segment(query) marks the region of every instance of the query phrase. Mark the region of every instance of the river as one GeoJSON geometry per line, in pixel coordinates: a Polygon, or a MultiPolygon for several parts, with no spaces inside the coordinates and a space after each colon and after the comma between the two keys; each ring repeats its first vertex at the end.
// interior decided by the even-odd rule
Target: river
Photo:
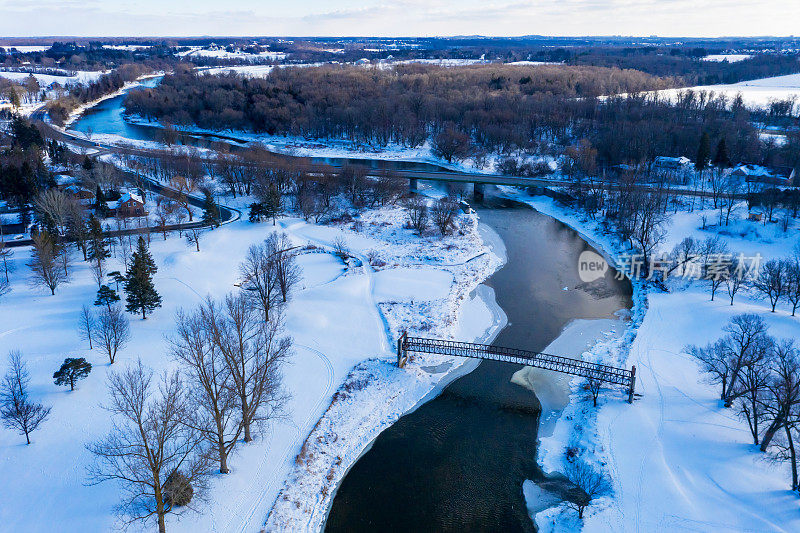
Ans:
{"type": "MultiPolygon", "coordinates": [[[[399,420],[379,436],[368,451],[354,464],[337,490],[326,526],[326,531],[532,531],[534,527],[528,513],[522,491],[523,480],[543,481],[546,477],[537,466],[536,453],[541,405],[535,393],[511,382],[511,377],[521,366],[483,361],[474,371],[452,382],[440,395],[399,420]]],[[[495,344],[541,351],[574,319],[607,319],[632,304],[630,283],[614,279],[614,271],[587,287],[577,277],[578,255],[590,247],[575,231],[553,219],[528,208],[503,202],[488,194],[486,204],[477,207],[482,223],[492,228],[503,239],[508,255],[508,263],[485,282],[494,289],[497,301],[508,316],[508,326],[496,337],[495,344]]],[[[72,124],[71,129],[98,134],[112,134],[138,140],[158,140],[158,128],[126,123],[122,114],[123,95],[103,101],[72,124]]],[[[350,161],[381,167],[431,170],[439,167],[422,163],[358,159],[350,161]]],[[[207,136],[181,134],[182,141],[189,145],[207,142],[207,136]]],[[[320,157],[321,162],[341,164],[348,160],[320,157]]]]}
{"type": "MultiPolygon", "coordinates": [[[[327,532],[380,531],[534,531],[522,492],[523,480],[543,481],[545,477],[536,463],[537,434],[541,407],[534,392],[510,382],[519,365],[484,361],[472,372],[454,381],[436,398],[407,415],[385,430],[346,475],[337,492],[326,525],[327,532]]],[[[590,247],[575,231],[553,219],[525,207],[502,207],[497,202],[477,209],[482,222],[497,232],[505,244],[509,261],[485,283],[494,289],[497,301],[508,317],[508,325],[498,336],[493,344],[542,351],[572,319],[612,319],[618,310],[631,307],[631,287],[627,281],[617,281],[610,270],[603,279],[586,286],[577,277],[578,255],[590,247]]]]}
{"type": "MultiPolygon", "coordinates": [[[[113,135],[136,141],[162,141],[161,131],[156,127],[125,121],[123,103],[128,92],[142,88],[154,87],[160,82],[161,76],[141,81],[139,86],[126,89],[122,94],[109,98],[86,110],[79,118],[69,125],[68,129],[77,132],[94,135],[103,134],[113,135]]],[[[448,170],[444,167],[424,162],[406,161],[390,161],[368,158],[318,157],[310,157],[311,162],[336,166],[351,164],[366,166],[371,168],[382,169],[439,171],[448,170]]],[[[239,149],[251,141],[244,137],[240,138],[234,133],[217,134],[177,132],[178,142],[187,145],[208,148],[212,147],[211,141],[229,143],[232,150],[239,149]]]]}

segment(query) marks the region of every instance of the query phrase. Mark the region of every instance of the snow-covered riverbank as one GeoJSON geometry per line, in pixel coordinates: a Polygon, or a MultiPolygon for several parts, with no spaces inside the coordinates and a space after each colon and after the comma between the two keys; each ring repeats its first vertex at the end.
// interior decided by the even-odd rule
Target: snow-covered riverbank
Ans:
{"type": "MultiPolygon", "coordinates": [[[[437,394],[450,382],[473,369],[478,361],[431,355],[412,356],[405,368],[399,370],[391,359],[369,359],[353,369],[335,395],[327,410],[308,437],[295,461],[295,465],[271,511],[266,524],[267,531],[317,531],[322,528],[336,487],[349,469],[379,434],[401,416],[411,411],[437,394]]],[[[489,343],[505,324],[505,316],[494,300],[493,291],[479,284],[503,264],[505,254],[498,236],[489,228],[477,225],[477,217],[469,214],[469,227],[466,234],[473,243],[473,253],[447,259],[445,269],[452,274],[453,283],[442,306],[413,300],[425,297],[420,292],[402,301],[383,302],[379,304],[387,319],[392,338],[396,338],[405,328],[411,334],[489,343]]]]}
{"type": "MultiPolygon", "coordinates": [[[[20,349],[30,368],[32,399],[54,408],[49,419],[33,436],[31,446],[23,446],[14,432],[0,431],[0,477],[13,481],[0,512],[3,526],[16,531],[48,530],[56,522],[64,530],[109,530],[115,526],[113,511],[119,488],[112,483],[87,487],[85,468],[91,458],[84,446],[108,430],[110,421],[101,406],[107,402],[106,381],[108,373],[129,365],[138,357],[157,372],[176,366],[167,355],[165,336],[171,332],[176,309],[195,306],[206,295],[218,298],[236,289],[237,267],[249,246],[262,240],[273,230],[285,231],[295,243],[316,247],[298,258],[304,277],[285,314],[286,331],[294,338],[295,353],[285,371],[285,385],[292,395],[288,419],[276,421],[262,438],[238,448],[230,460],[232,474],[213,476],[207,502],[199,506],[200,513],[167,518],[169,531],[224,531],[259,530],[286,479],[298,472],[295,459],[311,430],[329,428],[353,446],[341,461],[354,459],[377,432],[458,371],[458,363],[444,358],[417,359],[403,371],[394,367],[394,340],[401,329],[469,339],[481,334],[487,338],[504,324],[490,292],[478,285],[501,264],[502,258],[483,243],[475,214],[459,216],[460,232],[444,239],[434,236],[420,238],[404,227],[406,214],[399,206],[364,212],[358,225],[319,226],[292,218],[279,219],[278,226],[237,221],[202,235],[199,253],[174,235],[165,241],[155,234],[150,248],[160,268],[154,280],[165,305],[145,321],[131,317],[132,340],[111,366],[98,350],[90,351],[78,337],[77,322],[82,304],[92,305],[97,287],[87,264],[76,260],[71,281],[51,297],[28,285],[28,249],[14,252],[11,292],[0,303],[0,336],[4,350],[20,349]],[[65,357],[84,357],[95,366],[92,374],[71,393],[54,386],[51,377],[65,357]],[[330,251],[339,239],[362,264],[347,267],[330,251]],[[351,413],[345,395],[364,393],[351,413]]],[[[111,258],[107,269],[119,268],[119,258],[111,258]]]]}
{"type": "MultiPolygon", "coordinates": [[[[556,423],[552,435],[540,439],[539,462],[546,471],[564,470],[567,447],[604,471],[612,483],[612,492],[594,502],[581,523],[575,511],[563,505],[536,513],[536,522],[541,532],[596,531],[797,531],[800,527],[796,495],[789,490],[788,464],[774,464],[754,447],[745,422],[737,417],[734,410],[721,407],[717,388],[706,381],[695,361],[683,351],[686,344],[705,344],[722,336],[722,326],[735,314],[754,311],[765,319],[773,336],[793,338],[800,336],[800,323],[786,308],[770,314],[764,303],[747,294],[738,296],[733,307],[725,297],[711,301],[705,284],[671,284],[669,293],[648,291],[636,283],[631,321],[622,336],[600,341],[582,355],[587,360],[637,368],[637,400],[629,406],[621,393],[602,393],[598,410],[593,407],[580,379],[573,380],[570,403],[556,423]]],[[[573,227],[611,258],[621,250],[619,245],[598,223],[546,198],[526,198],[525,202],[573,227]]],[[[722,236],[733,252],[761,253],[765,259],[789,254],[796,239],[787,234],[754,241],[748,232],[731,232],[722,236]]],[[[680,213],[672,220],[663,246],[666,250],[688,234],[700,239],[713,234],[713,229],[700,230],[703,217],[714,219],[714,210],[696,210],[692,213],[680,213]]],[[[526,492],[533,500],[539,494],[526,482],[526,492]]]]}

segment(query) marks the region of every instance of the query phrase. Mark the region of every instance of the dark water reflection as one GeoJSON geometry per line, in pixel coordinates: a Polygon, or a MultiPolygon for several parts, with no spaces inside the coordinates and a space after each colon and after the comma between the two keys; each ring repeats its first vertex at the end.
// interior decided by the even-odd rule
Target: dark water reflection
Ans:
{"type": "MultiPolygon", "coordinates": [[[[377,438],[371,449],[353,466],[337,491],[325,531],[534,531],[521,490],[524,479],[543,480],[535,459],[540,406],[534,393],[509,381],[519,366],[485,361],[472,372],[454,381],[435,399],[397,421],[377,438]]],[[[479,207],[480,218],[501,236],[507,248],[508,263],[488,280],[510,322],[493,344],[543,350],[572,319],[610,318],[621,308],[630,307],[630,284],[614,280],[612,271],[599,283],[603,290],[581,291],[576,266],[579,253],[592,248],[567,226],[527,208],[494,206],[490,209],[479,207]]]]}

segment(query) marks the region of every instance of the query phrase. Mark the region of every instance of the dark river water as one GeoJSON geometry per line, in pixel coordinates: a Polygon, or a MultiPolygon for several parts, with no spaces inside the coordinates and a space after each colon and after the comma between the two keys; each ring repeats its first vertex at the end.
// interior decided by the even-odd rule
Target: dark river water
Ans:
{"type": "MultiPolygon", "coordinates": [[[[509,381],[520,366],[484,361],[472,372],[452,382],[442,393],[385,430],[345,477],[334,498],[325,530],[330,532],[377,531],[533,531],[521,488],[524,480],[544,481],[535,459],[541,406],[534,393],[509,381]]],[[[613,270],[589,287],[582,285],[576,273],[579,253],[591,248],[576,232],[555,220],[525,207],[507,205],[487,195],[487,204],[477,207],[482,221],[496,231],[505,242],[509,262],[485,283],[495,290],[497,301],[508,316],[509,324],[497,337],[494,344],[542,351],[572,319],[612,318],[616,311],[630,307],[631,287],[627,281],[615,281],[613,270]]],[[[122,96],[103,101],[70,126],[77,131],[115,134],[138,140],[160,140],[157,128],[129,124],[122,118],[122,96]]],[[[441,167],[420,163],[356,159],[348,161],[388,168],[436,170],[441,167]]],[[[208,136],[181,134],[181,143],[202,146],[210,141],[208,136]]],[[[319,157],[317,161],[341,165],[349,160],[319,157]]],[[[215,137],[231,143],[231,149],[242,144],[230,138],[215,137]]]]}
{"type": "MultiPolygon", "coordinates": [[[[406,415],[382,433],[348,473],[336,493],[326,526],[327,532],[380,531],[534,531],[522,492],[523,480],[541,481],[545,478],[535,462],[540,406],[534,392],[510,382],[511,377],[521,366],[495,362],[482,362],[477,369],[449,384],[439,396],[406,415]]],[[[482,221],[494,229],[505,242],[509,262],[485,283],[495,289],[496,299],[508,316],[509,323],[493,344],[542,351],[572,319],[613,318],[614,312],[631,306],[631,289],[628,281],[616,281],[612,271],[589,287],[583,287],[577,275],[578,255],[591,247],[568,227],[551,218],[523,207],[501,207],[496,204],[478,209],[482,221]]]]}

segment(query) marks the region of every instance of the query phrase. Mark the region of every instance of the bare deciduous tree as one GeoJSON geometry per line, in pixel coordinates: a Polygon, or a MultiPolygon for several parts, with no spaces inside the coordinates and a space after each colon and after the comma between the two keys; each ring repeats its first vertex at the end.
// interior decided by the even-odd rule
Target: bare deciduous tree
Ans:
{"type": "Polygon", "coordinates": [[[665,235],[664,224],[667,217],[663,207],[663,201],[660,195],[655,193],[636,192],[633,197],[634,218],[630,238],[635,245],[642,254],[644,268],[649,269],[651,255],[663,239],[665,235]]]}
{"type": "Polygon", "coordinates": [[[188,243],[196,245],[196,251],[200,253],[200,247],[199,245],[202,232],[201,228],[193,227],[186,229],[186,238],[188,243]]]}
{"type": "Polygon", "coordinates": [[[458,204],[453,198],[445,197],[435,202],[431,210],[431,217],[434,224],[439,230],[442,236],[446,235],[451,233],[456,215],[458,211],[458,204]]]}
{"type": "Polygon", "coordinates": [[[565,475],[576,487],[580,489],[581,493],[572,500],[567,503],[577,510],[580,518],[582,519],[585,508],[590,504],[592,500],[607,493],[611,490],[610,484],[606,477],[599,471],[580,459],[575,459],[568,463],[565,471],[565,475]]]}
{"type": "Polygon", "coordinates": [[[760,451],[766,451],[770,444],[774,435],[790,421],[790,417],[800,404],[800,361],[797,350],[792,340],[786,340],[774,343],[773,367],[772,372],[773,376],[767,387],[767,397],[764,404],[765,417],[769,424],[761,441],[760,451]]]}
{"type": "Polygon", "coordinates": [[[774,312],[778,302],[783,296],[786,290],[786,286],[787,274],[786,269],[787,263],[781,260],[771,259],[764,264],[753,281],[753,286],[760,295],[769,300],[771,307],[771,311],[774,312]]]}
{"type": "Polygon", "coordinates": [[[602,381],[592,376],[588,376],[586,384],[586,387],[592,397],[594,407],[597,407],[597,402],[599,395],[602,389],[602,381]]]}
{"type": "Polygon", "coordinates": [[[34,203],[34,207],[39,217],[48,219],[60,234],[65,233],[71,209],[69,203],[69,198],[60,190],[56,188],[51,188],[38,195],[34,203]]]}
{"type": "Polygon", "coordinates": [[[263,314],[264,321],[269,321],[271,310],[282,305],[282,298],[276,257],[272,248],[265,243],[254,245],[249,248],[247,255],[240,266],[240,274],[243,280],[241,286],[248,298],[263,314]]]}
{"type": "Polygon", "coordinates": [[[686,350],[702,364],[704,372],[708,373],[712,382],[720,385],[721,389],[720,399],[724,401],[726,407],[730,407],[735,399],[744,394],[739,382],[743,369],[748,365],[755,364],[769,356],[772,342],[767,333],[767,327],[762,318],[754,314],[741,314],[733,317],[729,323],[722,329],[727,333],[724,337],[705,347],[689,346],[686,350]]]}
{"type": "MultiPolygon", "coordinates": [[[[2,266],[4,278],[7,283],[10,282],[9,274],[12,269],[12,263],[10,262],[13,255],[13,251],[5,242],[0,239],[0,266],[2,266]]],[[[3,233],[0,229],[0,235],[3,233]]]]}
{"type": "Polygon", "coordinates": [[[95,317],[90,307],[86,305],[83,305],[81,311],[79,322],[78,331],[80,338],[89,342],[89,350],[93,349],[93,333],[95,329],[95,317]]]}
{"type": "Polygon", "coordinates": [[[94,325],[93,337],[102,347],[109,358],[110,364],[114,363],[118,351],[126,345],[130,338],[130,332],[129,321],[119,306],[115,305],[102,309],[94,325]]]}
{"type": "Polygon", "coordinates": [[[116,509],[120,516],[126,523],[156,519],[160,533],[166,533],[165,516],[189,508],[187,499],[202,494],[209,471],[209,461],[201,434],[186,423],[190,418],[193,407],[177,373],[165,373],[157,388],[153,383],[153,373],[139,362],[120,373],[112,373],[109,379],[110,404],[105,407],[115,419],[109,434],[101,440],[86,447],[95,457],[95,462],[88,468],[90,483],[95,484],[110,480],[118,482],[122,488],[121,502],[116,509]],[[176,487],[175,479],[181,480],[176,487]]]}
{"type": "Polygon", "coordinates": [[[426,201],[416,196],[409,199],[406,205],[409,219],[408,223],[409,227],[415,230],[419,236],[423,235],[429,224],[429,211],[426,201]]]}
{"type": "Polygon", "coordinates": [[[725,282],[728,295],[730,298],[730,305],[733,305],[735,296],[741,289],[749,286],[751,281],[745,274],[746,273],[743,256],[734,259],[730,271],[730,275],[725,278],[725,282]]]}
{"type": "Polygon", "coordinates": [[[296,258],[296,246],[294,246],[288,236],[284,233],[273,232],[266,241],[267,250],[274,259],[277,279],[283,302],[287,302],[292,289],[302,277],[302,269],[297,265],[296,258]]]}
{"type": "Polygon", "coordinates": [[[737,393],[739,413],[746,421],[750,430],[755,445],[759,444],[760,430],[760,423],[765,419],[764,405],[767,395],[767,388],[771,378],[771,369],[772,361],[770,356],[748,362],[742,371],[737,393]]]}
{"type": "Polygon", "coordinates": [[[787,301],[792,305],[792,316],[795,316],[797,308],[800,307],[800,260],[796,257],[786,262],[786,287],[785,289],[787,301]]]}
{"type": "Polygon", "coordinates": [[[220,347],[231,375],[232,387],[241,411],[241,421],[244,431],[244,440],[249,443],[252,439],[252,429],[254,425],[264,422],[281,414],[288,398],[282,387],[281,366],[291,353],[291,339],[282,335],[282,327],[279,316],[273,315],[270,320],[264,321],[257,314],[249,299],[243,295],[227,295],[224,306],[225,314],[224,328],[220,333],[220,347]]]}
{"type": "Polygon", "coordinates": [[[47,232],[41,231],[32,235],[33,249],[29,266],[32,274],[31,284],[35,286],[43,286],[51,290],[53,296],[58,286],[69,281],[68,272],[60,256],[65,253],[47,232]]]}
{"type": "Polygon", "coordinates": [[[19,351],[12,351],[9,355],[9,368],[0,385],[0,417],[6,427],[16,430],[21,434],[25,435],[27,444],[30,444],[30,434],[38,428],[41,423],[45,421],[50,412],[50,408],[31,401],[28,396],[28,389],[30,378],[25,364],[19,351]]]}
{"type": "Polygon", "coordinates": [[[182,363],[189,380],[192,402],[195,407],[194,415],[191,419],[193,425],[215,450],[218,457],[219,473],[229,473],[227,458],[237,443],[243,429],[237,398],[233,392],[232,374],[221,349],[222,338],[226,330],[223,313],[213,301],[207,299],[197,310],[191,313],[179,312],[176,318],[177,331],[174,337],[170,340],[173,357],[182,363]]]}

